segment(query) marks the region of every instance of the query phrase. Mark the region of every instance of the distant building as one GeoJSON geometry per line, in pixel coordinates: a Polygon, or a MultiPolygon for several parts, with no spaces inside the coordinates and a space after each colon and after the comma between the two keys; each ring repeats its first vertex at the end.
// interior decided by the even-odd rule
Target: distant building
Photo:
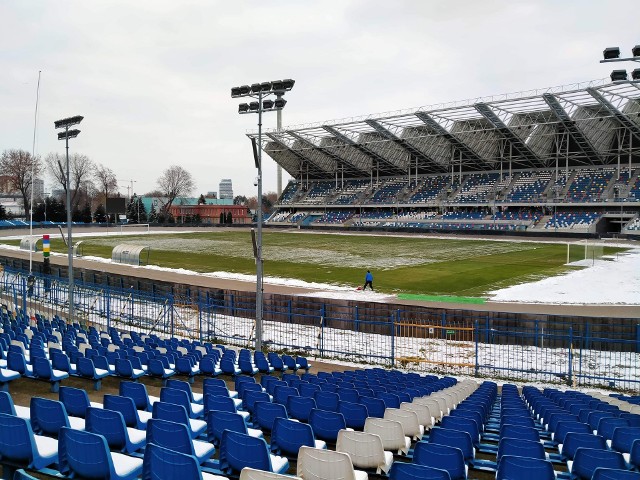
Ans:
{"type": "Polygon", "coordinates": [[[42,179],[38,178],[34,178],[33,183],[33,195],[34,199],[42,199],[44,196],[44,182],[42,179]]]}
{"type": "Polygon", "coordinates": [[[222,179],[219,184],[219,199],[234,199],[232,184],[232,179],[222,179]]]}
{"type": "Polygon", "coordinates": [[[208,204],[199,205],[187,204],[172,204],[169,211],[176,220],[177,223],[183,223],[188,222],[188,218],[192,218],[197,215],[203,224],[221,224],[225,223],[242,224],[248,224],[252,223],[252,217],[246,206],[223,204],[208,204]]]}
{"type": "Polygon", "coordinates": [[[206,197],[206,198],[210,198],[217,199],[217,192],[213,191],[209,191],[211,192],[207,192],[206,197]]]}

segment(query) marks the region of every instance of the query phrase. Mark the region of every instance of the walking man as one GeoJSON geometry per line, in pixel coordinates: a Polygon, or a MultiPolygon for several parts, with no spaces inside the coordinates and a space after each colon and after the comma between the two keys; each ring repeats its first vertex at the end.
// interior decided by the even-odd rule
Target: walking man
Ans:
{"type": "Polygon", "coordinates": [[[373,276],[370,271],[371,270],[367,270],[367,272],[365,276],[365,283],[363,289],[363,291],[366,290],[367,286],[369,286],[373,292],[373,283],[372,285],[373,280],[373,276]]]}

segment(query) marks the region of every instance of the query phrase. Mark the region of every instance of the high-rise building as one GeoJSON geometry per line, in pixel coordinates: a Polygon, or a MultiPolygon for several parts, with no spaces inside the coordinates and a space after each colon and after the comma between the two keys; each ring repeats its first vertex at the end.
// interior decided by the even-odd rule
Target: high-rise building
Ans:
{"type": "Polygon", "coordinates": [[[43,198],[44,194],[44,182],[42,179],[38,178],[34,178],[33,181],[33,196],[35,200],[43,198]]]}
{"type": "Polygon", "coordinates": [[[219,199],[234,199],[232,184],[232,179],[222,179],[219,184],[219,199]]]}

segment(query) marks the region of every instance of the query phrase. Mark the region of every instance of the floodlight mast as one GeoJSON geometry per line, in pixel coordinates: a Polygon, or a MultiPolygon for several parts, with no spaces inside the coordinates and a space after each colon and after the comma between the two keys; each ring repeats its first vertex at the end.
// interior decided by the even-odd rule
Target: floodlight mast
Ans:
{"type": "MultiPolygon", "coordinates": [[[[620,47],[609,47],[604,49],[603,54],[603,60],[600,60],[600,63],[627,62],[628,61],[640,62],[640,45],[637,45],[632,48],[632,56],[630,57],[620,58],[620,47]]],[[[613,70],[611,74],[611,82],[628,81],[627,70],[613,70]]],[[[640,69],[636,68],[631,73],[631,77],[632,81],[640,81],[640,69]]]]}
{"type": "Polygon", "coordinates": [[[288,79],[269,82],[263,82],[231,88],[231,98],[250,97],[257,99],[257,102],[245,103],[240,104],[238,108],[238,114],[258,113],[258,137],[257,154],[255,159],[258,172],[257,179],[258,198],[257,215],[257,225],[255,239],[256,283],[256,304],[255,351],[262,351],[263,327],[263,267],[262,244],[262,227],[263,221],[262,200],[262,116],[264,111],[277,111],[279,115],[287,102],[282,97],[285,93],[293,88],[296,81],[288,79]],[[275,101],[264,99],[272,95],[277,96],[275,101]]]}
{"type": "Polygon", "coordinates": [[[65,176],[67,215],[67,244],[68,266],[68,282],[69,322],[73,324],[74,310],[74,285],[73,262],[72,225],[71,197],[70,186],[69,146],[69,139],[77,137],[81,131],[77,129],[69,130],[69,127],[80,123],[84,117],[80,116],[75,116],[53,122],[55,129],[59,129],[63,128],[64,132],[58,132],[58,140],[65,140],[66,156],[66,171],[65,176]]]}

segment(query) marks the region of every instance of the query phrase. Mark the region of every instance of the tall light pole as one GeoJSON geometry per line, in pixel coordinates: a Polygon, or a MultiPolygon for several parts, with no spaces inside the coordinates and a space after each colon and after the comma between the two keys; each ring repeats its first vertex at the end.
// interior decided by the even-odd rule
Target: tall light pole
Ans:
{"type": "Polygon", "coordinates": [[[238,106],[238,114],[258,113],[258,140],[256,145],[255,139],[252,139],[254,158],[258,173],[256,183],[258,190],[257,233],[254,243],[254,253],[256,264],[256,325],[255,350],[262,350],[263,324],[263,268],[262,245],[262,225],[263,221],[262,206],[262,149],[261,145],[262,139],[262,116],[263,112],[275,111],[279,112],[286,104],[286,100],[282,98],[285,93],[293,88],[296,81],[289,79],[258,83],[231,88],[231,98],[251,97],[258,100],[247,103],[243,103],[238,106]],[[275,101],[266,97],[273,96],[277,97],[275,101]]]}
{"type": "Polygon", "coordinates": [[[67,213],[67,239],[68,261],[68,280],[69,322],[73,323],[74,307],[74,287],[73,264],[72,224],[71,194],[70,189],[69,145],[69,139],[77,137],[81,131],[77,129],[70,130],[69,127],[80,123],[84,117],[80,116],[75,116],[59,120],[54,122],[55,129],[64,129],[64,131],[58,133],[58,140],[65,140],[66,154],[66,172],[65,176],[67,213]]]}

